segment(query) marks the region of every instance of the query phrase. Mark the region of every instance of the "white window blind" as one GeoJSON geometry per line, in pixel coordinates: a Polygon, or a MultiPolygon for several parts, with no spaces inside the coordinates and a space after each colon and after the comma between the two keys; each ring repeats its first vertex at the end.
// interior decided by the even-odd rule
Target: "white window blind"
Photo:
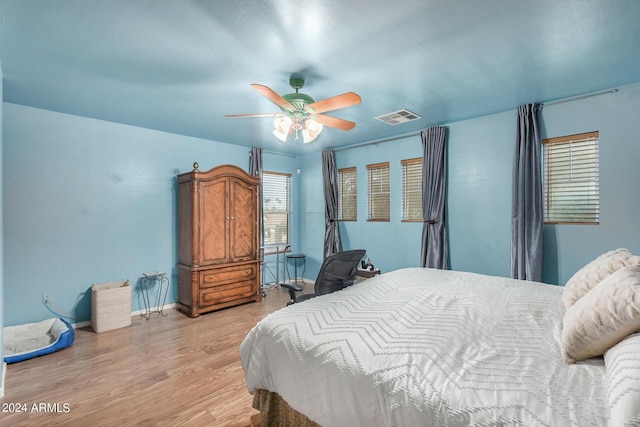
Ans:
{"type": "Polygon", "coordinates": [[[403,174],[403,186],[402,221],[423,221],[422,206],[422,158],[415,158],[401,161],[403,174]]]}
{"type": "Polygon", "coordinates": [[[390,201],[389,162],[384,163],[374,164],[367,165],[368,175],[368,221],[390,221],[390,201]]]}
{"type": "Polygon", "coordinates": [[[264,241],[265,245],[272,244],[291,244],[291,175],[287,174],[265,171],[263,174],[263,205],[264,227],[264,241]]]}
{"type": "Polygon", "coordinates": [[[342,221],[357,221],[357,182],[356,167],[351,167],[338,170],[338,219],[342,221]]]}
{"type": "Polygon", "coordinates": [[[544,166],[543,170],[544,178],[544,214],[546,223],[598,224],[599,220],[599,132],[594,132],[547,139],[543,140],[544,160],[544,166]]]}

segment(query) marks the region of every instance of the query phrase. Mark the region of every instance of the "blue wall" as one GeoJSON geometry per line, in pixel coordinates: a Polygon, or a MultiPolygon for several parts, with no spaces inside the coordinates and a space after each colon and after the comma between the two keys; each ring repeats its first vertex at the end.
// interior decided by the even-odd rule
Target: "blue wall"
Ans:
{"type": "MultiPolygon", "coordinates": [[[[248,168],[248,148],[128,126],[12,104],[4,103],[4,189],[5,267],[5,318],[7,326],[54,317],[42,304],[42,293],[48,295],[57,306],[77,317],[76,321],[90,320],[90,286],[95,283],[126,279],[137,285],[143,272],[162,270],[171,276],[170,302],[177,299],[177,229],[176,174],[192,170],[193,161],[199,162],[201,171],[226,163],[248,168]]],[[[264,168],[296,174],[297,158],[265,154],[264,168]]],[[[145,307],[135,287],[132,310],[145,307]]]]}
{"type": "Polygon", "coordinates": [[[419,135],[409,138],[361,148],[336,152],[336,165],[338,169],[353,166],[357,166],[357,222],[341,222],[341,237],[344,249],[367,249],[367,255],[376,267],[384,271],[400,268],[419,265],[421,223],[401,223],[401,196],[402,180],[401,159],[421,157],[421,143],[419,135]],[[390,162],[390,222],[367,222],[367,164],[381,163],[386,161],[390,162]]]}
{"type": "Polygon", "coordinates": [[[600,170],[600,224],[596,226],[578,225],[545,225],[545,244],[544,281],[564,284],[579,267],[607,250],[624,247],[640,255],[640,222],[637,215],[640,210],[640,128],[640,83],[620,88],[620,92],[550,106],[543,108],[544,130],[547,137],[552,137],[599,130],[600,170]]]}
{"type": "MultiPolygon", "coordinates": [[[[545,243],[544,282],[562,285],[582,266],[603,252],[620,247],[625,247],[640,255],[640,223],[635,216],[640,210],[640,193],[637,186],[640,181],[640,122],[637,118],[640,107],[640,83],[621,88],[618,93],[598,96],[549,106],[543,109],[543,137],[553,137],[596,130],[600,130],[600,162],[601,220],[598,226],[574,225],[545,226],[545,243]]],[[[502,276],[510,276],[511,193],[511,178],[515,139],[516,114],[514,110],[472,120],[448,124],[448,185],[447,214],[451,269],[502,276]]],[[[341,222],[341,235],[345,249],[365,248],[375,265],[386,271],[419,264],[421,224],[400,222],[402,181],[401,160],[421,156],[421,141],[419,135],[403,139],[336,152],[337,168],[356,166],[358,182],[358,222],[341,222]],[[391,221],[387,223],[366,222],[367,186],[366,164],[390,161],[391,199],[391,221]]],[[[306,232],[314,241],[304,247],[316,261],[307,276],[312,279],[317,272],[322,255],[319,221],[324,218],[323,206],[317,197],[322,195],[322,186],[319,153],[303,157],[302,163],[306,169],[302,185],[306,200],[306,232]]]]}
{"type": "MultiPolygon", "coordinates": [[[[248,148],[3,103],[4,266],[5,324],[10,325],[40,320],[52,316],[40,302],[44,292],[58,306],[83,320],[90,317],[90,284],[127,278],[136,283],[144,271],[163,270],[171,273],[171,302],[177,298],[175,265],[177,248],[175,175],[190,170],[195,160],[205,169],[228,162],[246,168],[248,164],[248,148]]],[[[584,264],[607,250],[625,247],[640,255],[640,223],[635,218],[640,206],[637,184],[640,180],[640,120],[640,84],[620,88],[620,92],[545,107],[543,111],[544,135],[550,137],[596,130],[600,131],[601,224],[597,226],[563,225],[545,226],[545,282],[562,284],[584,264]]],[[[516,118],[515,110],[449,125],[447,213],[451,269],[504,276],[510,275],[511,174],[516,118]]],[[[337,167],[358,167],[358,221],[340,223],[344,249],[365,248],[374,263],[384,271],[419,265],[421,223],[401,223],[401,160],[422,155],[419,135],[380,144],[337,152],[337,167]],[[391,222],[385,223],[366,222],[366,164],[389,161],[391,166],[391,222]]],[[[314,279],[323,259],[324,217],[320,151],[297,157],[264,153],[264,169],[292,174],[294,202],[293,251],[307,254],[306,278],[314,279]]],[[[134,293],[133,311],[143,307],[138,293],[134,293]]]]}
{"type": "MultiPolygon", "coordinates": [[[[448,192],[447,211],[451,269],[509,276],[510,224],[510,186],[512,147],[515,136],[515,116],[512,111],[479,119],[449,125],[448,150],[448,192]]],[[[354,222],[340,222],[340,229],[344,249],[365,249],[372,262],[383,271],[419,266],[420,259],[422,223],[401,222],[402,188],[402,160],[422,156],[421,136],[411,136],[401,139],[336,152],[337,168],[357,167],[358,220],[354,222]],[[390,162],[390,222],[367,222],[367,164],[390,162]]],[[[307,199],[312,195],[319,195],[320,199],[307,204],[307,215],[313,215],[313,220],[309,217],[308,233],[315,237],[313,244],[305,247],[317,261],[308,277],[313,279],[321,264],[323,230],[317,231],[317,222],[324,219],[324,207],[322,199],[321,155],[315,154],[303,157],[302,162],[307,168],[303,185],[307,199]]]]}

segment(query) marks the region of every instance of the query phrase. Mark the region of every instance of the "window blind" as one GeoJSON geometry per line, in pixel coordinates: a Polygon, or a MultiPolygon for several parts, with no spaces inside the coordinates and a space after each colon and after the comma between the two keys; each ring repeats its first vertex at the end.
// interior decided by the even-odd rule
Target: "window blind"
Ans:
{"type": "Polygon", "coordinates": [[[357,221],[357,172],[356,167],[338,169],[338,219],[342,221],[357,221]]]}
{"type": "Polygon", "coordinates": [[[403,175],[403,197],[401,217],[403,221],[423,221],[422,204],[422,158],[401,160],[403,175]]]}
{"type": "Polygon", "coordinates": [[[599,224],[599,132],[593,132],[581,134],[547,139],[543,140],[544,162],[543,172],[544,176],[543,198],[545,222],[550,223],[599,224]]]}
{"type": "Polygon", "coordinates": [[[265,245],[272,244],[291,244],[291,174],[278,173],[265,171],[263,174],[263,205],[264,227],[264,241],[265,245]]]}
{"type": "Polygon", "coordinates": [[[389,162],[384,163],[374,164],[367,165],[368,175],[368,221],[390,221],[390,203],[389,162]]]}

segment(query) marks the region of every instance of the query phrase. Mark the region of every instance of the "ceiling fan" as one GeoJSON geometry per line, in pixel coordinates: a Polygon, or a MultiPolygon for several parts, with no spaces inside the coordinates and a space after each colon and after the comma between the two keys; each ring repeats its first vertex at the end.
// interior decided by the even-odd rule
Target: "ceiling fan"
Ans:
{"type": "Polygon", "coordinates": [[[304,143],[313,141],[320,133],[325,126],[347,131],[356,127],[354,122],[328,116],[321,113],[355,105],[361,103],[361,97],[352,91],[316,102],[312,97],[299,91],[304,85],[304,78],[291,77],[289,82],[295,92],[281,96],[267,86],[258,84],[250,84],[254,89],[280,107],[281,111],[274,113],[242,114],[225,115],[225,117],[276,117],[274,124],[275,128],[273,134],[284,143],[288,136],[295,133],[297,141],[299,131],[303,136],[304,143]]]}

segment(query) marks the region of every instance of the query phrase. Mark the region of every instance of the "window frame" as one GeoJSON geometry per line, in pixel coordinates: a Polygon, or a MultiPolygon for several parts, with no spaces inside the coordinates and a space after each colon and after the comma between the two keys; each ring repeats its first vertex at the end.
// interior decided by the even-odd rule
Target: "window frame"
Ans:
{"type": "Polygon", "coordinates": [[[262,184],[262,198],[263,196],[262,205],[264,245],[265,245],[264,255],[276,254],[278,251],[275,249],[269,249],[267,245],[290,246],[292,242],[292,198],[291,183],[292,174],[288,173],[269,171],[263,171],[262,184]],[[284,191],[286,199],[284,209],[280,210],[268,211],[266,204],[269,198],[266,189],[267,183],[270,179],[267,177],[273,177],[274,183],[279,177],[284,178],[284,188],[278,187],[276,190],[284,191]],[[266,232],[269,213],[282,214],[286,214],[286,242],[278,242],[269,240],[266,232]]]}
{"type": "MultiPolygon", "coordinates": [[[[543,174],[543,218],[544,224],[598,225],[600,212],[599,163],[599,131],[589,132],[545,139],[542,142],[543,174]],[[586,200],[585,207],[575,214],[577,218],[573,221],[566,215],[551,216],[550,207],[552,198],[557,198],[561,193],[561,188],[569,186],[580,182],[584,183],[583,187],[572,185],[566,193],[566,197],[573,197],[572,202],[586,200]],[[573,152],[583,147],[575,147],[579,144],[585,144],[586,150],[594,150],[591,155],[596,157],[587,165],[585,177],[579,178],[579,168],[573,168],[573,152]],[[565,146],[568,150],[569,161],[562,161],[565,154],[559,151],[565,146]],[[593,198],[579,195],[580,191],[576,187],[593,194],[593,198]],[[552,174],[569,174],[564,178],[553,178],[552,174]],[[555,170],[549,167],[555,161],[557,166],[555,170]],[[586,145],[589,141],[592,145],[586,145]],[[593,217],[592,221],[588,217],[593,217]]],[[[577,159],[583,161],[589,155],[588,153],[577,159]]],[[[577,155],[583,154],[578,151],[577,155]]]]}
{"type": "Polygon", "coordinates": [[[401,222],[423,222],[424,220],[422,209],[422,184],[423,160],[422,156],[417,158],[407,159],[401,160],[402,170],[402,181],[403,185],[402,194],[401,222]],[[412,199],[408,197],[409,192],[419,194],[419,216],[407,218],[407,213],[415,208],[411,201],[412,199]],[[407,189],[408,185],[410,182],[419,187],[409,190],[407,189]],[[412,171],[409,168],[418,166],[418,172],[412,171]]]}
{"type": "Polygon", "coordinates": [[[367,203],[367,222],[390,222],[390,162],[384,162],[382,163],[370,164],[366,165],[367,171],[367,194],[368,198],[367,203]],[[375,177],[373,174],[382,171],[381,173],[386,174],[386,182],[383,181],[380,189],[383,191],[372,192],[372,182],[375,177]],[[374,198],[377,199],[382,196],[383,208],[385,199],[386,199],[386,216],[372,216],[378,213],[373,211],[375,209],[384,209],[380,207],[378,208],[373,206],[375,202],[374,198]],[[386,191],[384,191],[384,186],[386,186],[386,191]]]}
{"type": "Polygon", "coordinates": [[[354,222],[357,221],[357,168],[355,166],[351,167],[338,169],[338,221],[350,221],[354,222]],[[345,174],[349,174],[353,184],[352,192],[346,193],[344,184],[345,174]],[[354,199],[349,205],[352,209],[347,209],[347,211],[353,211],[353,216],[346,217],[344,216],[345,208],[345,196],[354,199]]]}

